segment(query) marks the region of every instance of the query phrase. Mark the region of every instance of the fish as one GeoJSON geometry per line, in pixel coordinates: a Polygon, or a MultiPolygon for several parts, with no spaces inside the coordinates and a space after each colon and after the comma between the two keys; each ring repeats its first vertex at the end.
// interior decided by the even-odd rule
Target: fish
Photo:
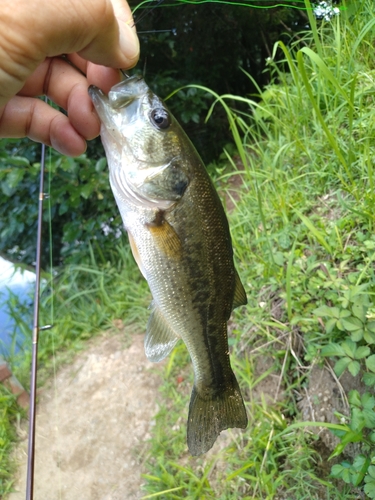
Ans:
{"type": "Polygon", "coordinates": [[[171,353],[177,342],[182,339],[189,352],[194,372],[194,378],[187,423],[187,442],[189,451],[194,457],[205,453],[213,446],[222,429],[247,427],[247,413],[238,383],[231,367],[228,344],[227,324],[233,309],[247,303],[246,293],[234,264],[233,251],[228,221],[218,194],[196,149],[163,101],[153,93],[142,77],[134,75],[113,86],[107,95],[95,86],[89,86],[89,93],[101,123],[100,135],[107,157],[110,184],[127,233],[134,258],[150,289],[152,297],[144,344],[146,357],[153,362],[159,362],[171,353]]]}

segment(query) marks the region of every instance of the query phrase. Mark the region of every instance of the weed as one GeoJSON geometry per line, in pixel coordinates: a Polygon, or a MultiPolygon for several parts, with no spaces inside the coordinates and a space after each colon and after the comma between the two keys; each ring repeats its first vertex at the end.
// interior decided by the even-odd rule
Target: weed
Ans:
{"type": "MultiPolygon", "coordinates": [[[[214,98],[208,118],[219,103],[225,109],[239,157],[225,168],[223,159],[218,167],[220,187],[230,190],[233,207],[230,217],[236,261],[248,295],[249,305],[234,314],[233,365],[247,399],[250,418],[249,428],[237,438],[223,452],[225,466],[219,472],[210,468],[209,459],[190,460],[185,475],[164,454],[160,464],[149,463],[151,471],[145,487],[150,495],[176,488],[193,473],[203,482],[202,498],[231,498],[236,487],[241,498],[285,498],[319,498],[357,498],[365,488],[369,497],[373,483],[373,397],[362,388],[349,393],[349,415],[332,415],[332,422],[298,422],[297,401],[309,380],[310,365],[332,358],[336,378],[346,373],[372,388],[375,382],[374,339],[374,226],[373,151],[370,145],[375,134],[374,123],[371,117],[374,54],[371,48],[374,23],[370,2],[365,2],[344,8],[336,18],[318,25],[313,17],[310,1],[305,1],[312,31],[296,41],[292,49],[279,42],[267,64],[273,82],[254,99],[242,96],[212,94],[214,98]],[[308,433],[301,431],[310,427],[328,428],[340,441],[332,451],[331,458],[344,458],[344,462],[333,464],[331,477],[315,474],[319,458],[313,450],[308,433]],[[273,374],[286,402],[268,401],[253,392],[258,381],[273,374]],[[256,364],[261,355],[271,356],[274,361],[270,372],[256,373],[256,364]],[[350,443],[357,444],[355,457],[350,462],[344,457],[350,443]],[[241,178],[236,194],[230,181],[234,175],[241,178]],[[281,50],[285,60],[276,63],[274,57],[281,50]],[[232,102],[241,103],[241,113],[231,108],[232,102]]],[[[163,430],[172,426],[171,408],[161,414],[163,430]]],[[[190,498],[189,483],[175,495],[190,498]]],[[[160,457],[163,449],[152,447],[152,455],[160,457]]],[[[177,388],[169,388],[169,398],[177,388]]],[[[185,460],[181,444],[180,460],[185,460]]],[[[210,89],[196,87],[206,93],[210,89]]]]}
{"type": "MultiPolygon", "coordinates": [[[[225,108],[238,155],[227,154],[213,167],[225,202],[229,197],[232,207],[229,215],[237,266],[248,295],[248,305],[237,310],[232,319],[230,335],[231,360],[247,404],[250,424],[245,432],[229,431],[220,437],[212,451],[202,457],[193,458],[188,455],[185,436],[187,412],[192,376],[185,347],[179,344],[171,355],[167,366],[161,401],[146,463],[144,498],[287,499],[355,499],[364,494],[375,499],[374,398],[372,394],[375,383],[375,278],[373,265],[375,257],[374,223],[375,219],[374,158],[375,122],[373,118],[375,58],[373,48],[375,25],[372,1],[344,2],[340,14],[330,21],[318,23],[313,17],[310,1],[305,0],[311,31],[300,36],[290,49],[280,41],[275,46],[267,67],[273,82],[255,97],[212,94],[214,98],[209,117],[219,104],[225,108]],[[349,376],[358,386],[348,393],[349,412],[325,422],[301,421],[298,404],[308,386],[311,366],[331,362],[336,376],[344,386],[344,377],[349,376]],[[316,439],[307,430],[324,427],[336,435],[339,443],[331,450],[331,474],[319,474],[321,458],[316,450],[316,439]],[[231,109],[232,102],[241,103],[241,112],[231,109]],[[346,454],[353,442],[356,446],[351,457],[346,454]],[[284,58],[275,63],[277,52],[284,58]],[[233,177],[242,181],[234,184],[233,177]]],[[[115,267],[104,262],[72,267],[58,278],[55,313],[56,323],[55,349],[78,348],[94,329],[108,327],[114,317],[126,317],[144,325],[149,294],[128,260],[129,250],[120,248],[114,257],[115,267]]],[[[53,342],[47,335],[42,340],[42,363],[48,368],[53,342]]],[[[206,93],[210,89],[197,87],[206,93]]]]}

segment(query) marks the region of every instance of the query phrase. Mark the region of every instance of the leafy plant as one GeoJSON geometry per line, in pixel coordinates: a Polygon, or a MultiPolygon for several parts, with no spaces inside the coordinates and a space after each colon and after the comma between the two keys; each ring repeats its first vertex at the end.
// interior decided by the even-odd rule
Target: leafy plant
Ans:
{"type": "Polygon", "coordinates": [[[368,495],[369,498],[375,498],[375,466],[371,465],[368,469],[366,475],[364,479],[365,484],[364,488],[364,492],[368,495]]]}
{"type": "Polygon", "coordinates": [[[356,376],[360,371],[361,366],[359,361],[368,356],[371,352],[369,346],[357,346],[357,343],[349,339],[347,339],[340,344],[332,343],[323,348],[321,354],[324,356],[335,356],[341,358],[335,363],[334,370],[337,376],[341,376],[345,369],[348,369],[352,376],[356,376]]]}
{"type": "MultiPolygon", "coordinates": [[[[43,268],[48,265],[52,245],[53,264],[58,265],[62,263],[88,261],[89,257],[87,249],[90,242],[97,256],[104,261],[108,258],[108,253],[113,246],[116,239],[121,235],[122,225],[114,199],[109,186],[105,157],[89,158],[85,155],[75,158],[61,157],[51,150],[45,164],[49,172],[46,176],[46,191],[49,196],[49,210],[45,204],[43,235],[43,268]],[[47,223],[50,218],[51,239],[49,235],[50,229],[47,223]]],[[[0,147],[0,189],[2,193],[0,200],[0,252],[9,259],[30,264],[35,261],[35,249],[39,180],[39,148],[22,140],[2,140],[0,147]]]]}
{"type": "Polygon", "coordinates": [[[340,438],[340,442],[331,457],[341,454],[349,443],[358,442],[363,442],[362,450],[367,452],[366,454],[360,453],[355,457],[352,463],[346,460],[333,466],[331,470],[332,477],[339,478],[345,482],[357,486],[365,482],[364,490],[371,499],[375,493],[373,481],[373,468],[370,456],[374,456],[375,450],[375,399],[373,395],[365,393],[361,396],[355,389],[349,393],[349,401],[351,409],[351,416],[349,425],[353,435],[350,435],[350,431],[345,433],[341,431],[335,431],[336,435],[340,438]]]}

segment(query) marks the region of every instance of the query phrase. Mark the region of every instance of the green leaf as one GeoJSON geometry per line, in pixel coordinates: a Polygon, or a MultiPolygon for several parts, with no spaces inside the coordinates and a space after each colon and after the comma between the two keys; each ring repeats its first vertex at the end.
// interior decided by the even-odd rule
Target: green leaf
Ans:
{"type": "Polygon", "coordinates": [[[106,157],[102,157],[96,162],[95,167],[95,171],[99,173],[105,170],[106,166],[107,166],[107,162],[106,157]]]}
{"type": "Polygon", "coordinates": [[[29,167],[30,165],[30,163],[28,159],[24,157],[18,156],[8,156],[7,160],[7,164],[9,165],[18,166],[29,167]]]}
{"type": "Polygon", "coordinates": [[[348,399],[350,404],[356,406],[361,407],[362,405],[362,403],[360,395],[358,391],[356,390],[351,390],[348,395],[348,399]]]}
{"type": "Polygon", "coordinates": [[[342,324],[347,331],[352,332],[356,331],[357,330],[363,329],[363,323],[359,319],[352,316],[348,317],[341,320],[342,324]]]}
{"type": "Polygon", "coordinates": [[[323,347],[321,351],[321,355],[324,356],[345,356],[345,351],[341,345],[335,343],[331,343],[323,347]]]}
{"type": "Polygon", "coordinates": [[[349,311],[346,309],[341,309],[339,315],[340,319],[347,318],[349,318],[351,315],[350,311],[349,311]]]}
{"type": "Polygon", "coordinates": [[[373,373],[365,373],[362,378],[362,379],[366,386],[374,386],[375,384],[375,374],[373,373]]]}
{"type": "Polygon", "coordinates": [[[367,330],[368,326],[365,329],[363,337],[366,342],[371,345],[374,344],[375,344],[375,332],[367,330]]]}
{"type": "MultiPolygon", "coordinates": [[[[368,498],[373,499],[375,498],[375,481],[372,481],[365,484],[364,489],[364,491],[368,498]]],[[[366,478],[365,476],[365,480],[366,482],[366,478]]]]}
{"type": "Polygon", "coordinates": [[[327,333],[331,333],[333,329],[336,325],[337,320],[336,318],[332,318],[327,321],[325,327],[326,325],[326,331],[327,333]]]}
{"type": "Polygon", "coordinates": [[[359,342],[363,337],[364,331],[361,327],[361,329],[357,330],[353,332],[352,332],[350,337],[353,342],[359,342]]]}
{"type": "Polygon", "coordinates": [[[312,311],[316,316],[321,317],[330,317],[338,319],[340,314],[340,312],[339,308],[335,307],[329,307],[325,305],[324,305],[317,308],[312,311]]]}
{"type": "Polygon", "coordinates": [[[277,265],[281,267],[282,266],[284,265],[285,261],[285,260],[284,256],[282,252],[275,252],[274,255],[274,260],[277,265]]]}
{"type": "Polygon", "coordinates": [[[368,469],[368,473],[366,475],[364,479],[365,484],[366,483],[364,487],[364,491],[369,498],[375,498],[375,466],[371,465],[368,469]]]}
{"type": "Polygon", "coordinates": [[[364,428],[365,424],[365,419],[363,413],[359,408],[355,407],[353,409],[352,407],[350,426],[353,431],[359,432],[364,428]]]}
{"type": "Polygon", "coordinates": [[[353,462],[353,468],[358,471],[360,471],[366,464],[368,460],[364,455],[361,454],[356,456],[353,462]]]}
{"type": "Polygon", "coordinates": [[[362,482],[364,477],[367,472],[368,468],[370,464],[370,458],[365,456],[362,454],[356,456],[353,462],[352,469],[356,472],[352,473],[352,485],[357,486],[362,482]]]}
{"type": "Polygon", "coordinates": [[[374,429],[375,427],[375,412],[372,410],[365,409],[367,410],[363,410],[363,414],[365,422],[366,427],[369,429],[374,429]]]}
{"type": "Polygon", "coordinates": [[[341,319],[339,319],[336,323],[337,328],[341,331],[346,331],[346,329],[344,325],[343,324],[341,319]]]}
{"type": "Polygon", "coordinates": [[[372,395],[368,393],[364,393],[361,398],[361,401],[364,408],[368,410],[373,410],[375,406],[375,399],[372,395]]]}
{"type": "Polygon", "coordinates": [[[369,356],[370,352],[371,352],[369,347],[365,346],[361,346],[357,348],[355,352],[355,359],[361,359],[365,357],[369,356]]]}
{"type": "Polygon", "coordinates": [[[368,308],[358,304],[354,304],[352,307],[352,312],[354,316],[364,323],[366,320],[366,315],[368,308]]]}
{"type": "Polygon", "coordinates": [[[1,189],[3,193],[6,197],[12,197],[15,192],[15,189],[10,186],[7,181],[3,181],[1,184],[1,189]]]}
{"type": "Polygon", "coordinates": [[[16,188],[22,180],[25,174],[25,169],[17,168],[13,168],[6,178],[6,182],[9,184],[10,188],[16,188]]]}
{"type": "Polygon", "coordinates": [[[81,187],[80,191],[80,195],[85,199],[88,199],[92,192],[94,188],[94,184],[88,183],[81,187]]]}
{"type": "Polygon", "coordinates": [[[375,373],[375,354],[368,357],[365,362],[367,369],[375,373]]]}
{"type": "Polygon", "coordinates": [[[357,376],[360,370],[360,363],[357,361],[352,361],[348,364],[347,368],[353,377],[357,376]]]}
{"type": "Polygon", "coordinates": [[[365,479],[365,482],[367,482],[366,478],[368,478],[368,480],[375,480],[375,466],[373,465],[371,465],[368,470],[368,473],[365,479]]]}
{"type": "Polygon", "coordinates": [[[354,358],[357,347],[356,343],[352,341],[349,339],[346,340],[346,341],[341,344],[346,354],[352,358],[354,358]]]}
{"type": "Polygon", "coordinates": [[[351,474],[349,469],[344,469],[342,472],[341,477],[344,482],[348,484],[352,483],[351,482],[351,474]]]}
{"type": "Polygon", "coordinates": [[[335,464],[337,465],[332,466],[330,475],[333,477],[338,478],[340,478],[342,474],[343,470],[345,470],[345,468],[344,466],[340,464],[335,464]]]}
{"type": "Polygon", "coordinates": [[[337,376],[340,377],[347,367],[352,361],[351,358],[347,357],[344,357],[335,363],[334,367],[334,371],[337,376]]]}

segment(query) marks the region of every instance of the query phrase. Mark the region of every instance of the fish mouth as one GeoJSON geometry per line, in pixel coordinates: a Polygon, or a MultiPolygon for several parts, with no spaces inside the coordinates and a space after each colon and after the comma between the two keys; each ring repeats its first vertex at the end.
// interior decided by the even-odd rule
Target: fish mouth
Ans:
{"type": "Polygon", "coordinates": [[[148,87],[143,78],[137,75],[132,75],[134,76],[128,77],[112,87],[107,96],[101,89],[93,85],[89,86],[88,92],[97,110],[101,108],[104,104],[115,110],[125,107],[132,103],[136,99],[138,99],[145,95],[149,91],[148,87]]]}
{"type": "Polygon", "coordinates": [[[88,92],[93,103],[96,111],[101,121],[106,123],[112,120],[112,115],[108,97],[102,90],[92,84],[88,89],[88,92]]]}
{"type": "Polygon", "coordinates": [[[138,99],[148,93],[149,89],[143,78],[137,75],[132,75],[134,76],[129,77],[117,84],[113,86],[108,94],[108,99],[110,104],[113,109],[117,109],[128,106],[132,102],[136,99],[138,99]]]}
{"type": "Polygon", "coordinates": [[[130,123],[134,117],[138,115],[141,104],[149,89],[143,78],[136,75],[134,75],[113,86],[107,96],[102,90],[97,87],[92,85],[88,88],[88,92],[94,105],[96,111],[104,127],[108,129],[109,133],[114,134],[113,126],[119,129],[126,123],[130,123]],[[120,112],[126,108],[128,110],[124,113],[120,112]]]}

